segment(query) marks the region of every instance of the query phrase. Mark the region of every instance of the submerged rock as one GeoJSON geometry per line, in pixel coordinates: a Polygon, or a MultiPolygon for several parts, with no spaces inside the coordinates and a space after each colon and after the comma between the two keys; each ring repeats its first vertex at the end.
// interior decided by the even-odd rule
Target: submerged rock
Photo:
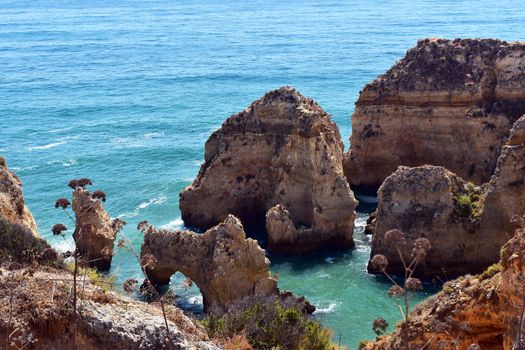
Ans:
{"type": "Polygon", "coordinates": [[[419,349],[423,348],[431,350],[446,349],[497,349],[506,350],[517,349],[517,339],[525,330],[520,328],[522,317],[525,295],[525,240],[523,229],[517,231],[517,235],[502,247],[500,264],[492,266],[481,275],[474,276],[468,275],[446,283],[441,292],[416,306],[410,315],[408,324],[409,344],[403,342],[402,330],[400,326],[390,335],[379,337],[374,341],[362,346],[361,349],[372,350],[388,349],[392,350],[419,349]]]}
{"type": "MultiPolygon", "coordinates": [[[[442,167],[436,166],[422,166],[413,168],[401,167],[385,180],[378,193],[378,205],[373,235],[371,256],[378,254],[386,256],[389,262],[388,271],[397,274],[404,274],[404,267],[396,247],[385,239],[385,233],[392,229],[400,229],[405,235],[406,244],[400,244],[399,247],[405,261],[410,261],[414,242],[421,237],[429,239],[432,247],[425,260],[418,265],[415,274],[420,276],[445,278],[482,270],[498,259],[499,249],[506,239],[504,234],[503,243],[497,235],[482,234],[476,230],[479,226],[481,190],[473,185],[468,184],[455,174],[442,167]]],[[[369,263],[369,272],[379,272],[369,263]]]]}
{"type": "Polygon", "coordinates": [[[206,143],[205,161],[192,185],[183,190],[180,195],[182,218],[187,226],[205,230],[221,222],[230,214],[237,216],[249,231],[264,231],[267,211],[280,203],[288,210],[290,220],[299,230],[289,238],[298,239],[292,242],[283,239],[275,240],[270,249],[284,252],[303,253],[327,246],[345,248],[353,246],[352,233],[357,203],[342,171],[343,147],[338,128],[327,113],[311,99],[304,97],[292,88],[284,87],[269,93],[252,103],[246,110],[227,119],[219,130],[215,131],[206,143]]]}
{"type": "Polygon", "coordinates": [[[399,166],[417,166],[427,164],[444,166],[464,179],[480,184],[489,180],[495,168],[500,149],[513,124],[525,111],[525,44],[488,39],[427,39],[419,41],[416,47],[409,50],[406,55],[384,74],[365,86],[360,94],[352,120],[351,148],[345,159],[345,172],[351,185],[376,188],[399,166]]]}
{"type": "Polygon", "coordinates": [[[76,187],[73,192],[73,198],[72,207],[76,217],[76,226],[73,236],[80,254],[88,260],[90,266],[96,267],[102,270],[106,270],[110,268],[113,254],[113,247],[116,236],[116,231],[112,220],[99,199],[93,197],[91,193],[82,187],[76,187]]]}
{"type": "Polygon", "coordinates": [[[18,176],[8,168],[4,158],[0,157],[0,216],[11,223],[24,226],[31,232],[34,237],[39,237],[37,229],[37,225],[30,211],[26,206],[22,189],[22,183],[18,176]]]}
{"type": "MultiPolygon", "coordinates": [[[[286,298],[292,294],[280,293],[275,279],[270,277],[270,261],[266,258],[265,252],[254,239],[247,239],[241,222],[230,214],[224,222],[210,229],[203,234],[194,233],[190,231],[184,231],[150,230],[146,232],[141,251],[141,258],[153,256],[146,268],[149,279],[155,284],[164,284],[169,282],[171,276],[177,272],[181,272],[195,283],[201,291],[205,310],[217,308],[221,310],[227,310],[228,306],[246,297],[256,295],[260,296],[281,295],[286,298]]],[[[304,309],[312,313],[315,308],[303,299],[297,299],[304,304],[304,309]]]]}

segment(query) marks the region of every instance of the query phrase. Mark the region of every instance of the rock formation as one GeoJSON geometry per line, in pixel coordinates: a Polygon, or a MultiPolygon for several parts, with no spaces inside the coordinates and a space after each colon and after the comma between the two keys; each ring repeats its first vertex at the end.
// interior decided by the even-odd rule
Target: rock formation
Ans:
{"type": "Polygon", "coordinates": [[[384,179],[401,166],[417,166],[427,164],[443,166],[465,179],[480,184],[489,180],[495,168],[500,149],[512,125],[525,111],[525,43],[511,43],[490,39],[466,39],[460,40],[426,39],[421,41],[388,71],[364,87],[360,94],[352,120],[351,148],[345,159],[345,172],[351,185],[377,189],[384,179]]]}
{"type": "Polygon", "coordinates": [[[22,189],[22,183],[15,173],[9,170],[7,166],[4,158],[0,157],[0,216],[11,223],[25,226],[35,237],[39,237],[36,223],[31,213],[26,206],[22,189]]]}
{"type": "Polygon", "coordinates": [[[116,232],[111,219],[104,207],[100,199],[94,198],[90,192],[81,187],[76,187],[73,192],[72,208],[76,216],[76,226],[73,236],[80,253],[83,256],[89,261],[90,266],[96,267],[102,270],[106,270],[110,268],[113,252],[113,246],[116,236],[116,232]]]}
{"type": "MultiPolygon", "coordinates": [[[[100,350],[107,349],[158,349],[219,350],[220,348],[211,342],[203,328],[174,306],[165,305],[168,325],[170,330],[171,342],[167,339],[164,317],[158,305],[140,302],[110,291],[105,291],[89,281],[82,284],[82,292],[78,296],[81,307],[78,319],[76,343],[78,349],[100,350]]],[[[72,282],[72,274],[67,270],[57,270],[33,265],[13,272],[0,268],[0,334],[2,350],[7,335],[11,333],[9,349],[59,350],[72,348],[72,313],[70,293],[72,282]]]]}
{"type": "Polygon", "coordinates": [[[411,313],[408,324],[409,330],[409,346],[403,344],[400,327],[396,329],[391,335],[380,337],[374,342],[363,345],[361,349],[374,350],[420,349],[423,345],[428,344],[424,348],[429,350],[448,349],[468,350],[475,349],[508,350],[517,349],[518,334],[525,334],[524,322],[520,333],[520,326],[525,298],[525,281],[522,277],[525,273],[525,239],[523,230],[519,230],[518,234],[502,247],[500,265],[493,266],[481,275],[473,276],[468,275],[446,283],[443,291],[419,304],[411,313]]]}
{"type": "MultiPolygon", "coordinates": [[[[512,218],[517,215],[523,215],[525,212],[525,115],[514,124],[507,141],[502,148],[494,175],[487,186],[487,192],[484,202],[485,209],[481,218],[480,229],[488,236],[496,236],[505,233],[508,239],[512,234],[516,228],[516,224],[512,222],[512,218]]],[[[500,242],[500,247],[501,245],[505,242],[500,242]]]]}
{"type": "MultiPolygon", "coordinates": [[[[389,272],[397,274],[404,273],[403,265],[395,246],[391,246],[385,239],[385,233],[392,229],[400,229],[405,235],[406,244],[399,246],[405,261],[409,261],[415,240],[421,237],[428,238],[432,247],[424,262],[417,267],[416,274],[428,277],[439,276],[443,278],[443,270],[447,277],[456,276],[464,273],[481,271],[487,266],[497,261],[500,248],[508,238],[504,235],[503,241],[496,235],[483,235],[477,231],[481,209],[479,206],[481,191],[471,184],[467,184],[458,176],[442,167],[436,166],[422,166],[413,168],[401,167],[385,180],[378,193],[378,207],[375,222],[371,256],[378,254],[385,255],[389,261],[389,272]]],[[[376,272],[373,267],[369,264],[369,271],[376,272]]]]}
{"type": "Polygon", "coordinates": [[[276,236],[278,232],[285,232],[287,228],[276,228],[276,221],[272,226],[273,234],[271,250],[298,253],[303,253],[327,246],[343,248],[353,246],[352,235],[356,201],[342,171],[343,147],[338,128],[327,113],[311,99],[302,96],[292,88],[284,87],[268,93],[251,104],[246,110],[227,119],[219,130],[215,131],[206,143],[205,161],[192,185],[183,190],[180,195],[182,218],[187,226],[205,230],[221,222],[231,213],[239,218],[249,231],[264,231],[266,212],[280,203],[288,210],[288,219],[298,228],[296,233],[287,237],[295,240],[291,241],[276,236]]]}
{"type": "MultiPolygon", "coordinates": [[[[149,278],[154,283],[163,284],[169,282],[171,276],[176,272],[180,272],[196,283],[202,293],[205,311],[214,308],[225,310],[234,302],[253,295],[265,296],[280,294],[276,280],[270,277],[269,260],[265,257],[265,253],[255,240],[246,238],[241,222],[230,214],[224,222],[210,229],[203,234],[199,234],[188,231],[175,231],[159,230],[151,229],[146,232],[141,251],[141,256],[143,260],[153,256],[145,267],[149,278]]],[[[303,300],[306,308],[313,312],[310,305],[303,300]]]]}
{"type": "MultiPolygon", "coordinates": [[[[502,148],[495,172],[490,182],[481,189],[471,184],[466,184],[460,177],[441,167],[433,166],[426,166],[411,168],[401,167],[385,180],[378,193],[378,207],[375,222],[371,256],[378,254],[384,255],[390,260],[389,268],[392,273],[402,273],[402,263],[395,248],[388,245],[384,238],[386,231],[396,228],[404,232],[408,242],[403,249],[405,259],[409,257],[414,240],[423,235],[431,241],[432,248],[425,264],[418,267],[419,274],[428,277],[439,275],[444,271],[447,277],[480,271],[498,260],[500,248],[513,234],[517,227],[511,218],[525,213],[525,117],[521,117],[514,125],[507,141],[502,148]]],[[[368,271],[375,272],[372,265],[368,271]]]]}

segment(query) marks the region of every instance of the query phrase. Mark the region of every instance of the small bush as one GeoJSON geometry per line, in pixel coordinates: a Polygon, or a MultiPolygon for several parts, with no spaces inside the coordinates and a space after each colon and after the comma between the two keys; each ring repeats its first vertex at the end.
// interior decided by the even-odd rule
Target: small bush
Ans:
{"type": "Polygon", "coordinates": [[[228,312],[224,313],[210,312],[204,322],[209,334],[213,337],[221,339],[231,339],[240,335],[245,337],[253,348],[263,350],[279,349],[302,350],[332,350],[331,337],[331,331],[322,327],[318,322],[310,319],[299,310],[297,306],[289,302],[283,301],[276,297],[250,297],[232,305],[228,312]]]}
{"type": "Polygon", "coordinates": [[[43,240],[35,237],[25,226],[14,224],[0,217],[0,263],[8,261],[15,261],[19,263],[29,263],[35,260],[37,260],[44,250],[50,246],[43,240]]]}
{"type": "MultiPolygon", "coordinates": [[[[78,275],[81,280],[84,275],[88,278],[91,283],[101,288],[102,290],[107,291],[112,290],[113,285],[114,285],[116,280],[116,276],[109,274],[104,274],[99,272],[96,268],[85,267],[78,267],[78,275]]],[[[70,262],[68,265],[69,270],[74,273],[74,262],[70,262]]]]}
{"type": "Polygon", "coordinates": [[[465,185],[464,190],[466,192],[459,194],[455,194],[454,198],[456,203],[455,213],[457,217],[462,218],[478,218],[481,214],[480,202],[481,196],[481,188],[477,186],[470,182],[465,185]]]}
{"type": "Polygon", "coordinates": [[[481,280],[485,280],[491,278],[502,270],[502,267],[500,263],[495,263],[487,268],[481,275],[481,280]]]}

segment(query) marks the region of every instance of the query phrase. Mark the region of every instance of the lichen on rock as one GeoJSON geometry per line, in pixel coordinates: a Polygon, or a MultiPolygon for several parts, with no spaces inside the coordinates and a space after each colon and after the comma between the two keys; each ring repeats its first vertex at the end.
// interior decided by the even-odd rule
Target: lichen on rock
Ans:
{"type": "Polygon", "coordinates": [[[343,147],[338,128],[323,109],[311,99],[304,97],[292,88],[284,87],[268,93],[254,102],[244,111],[228,118],[219,130],[215,131],[206,142],[205,161],[192,185],[183,190],[180,195],[182,218],[187,226],[205,230],[221,222],[230,214],[237,216],[249,231],[265,231],[267,211],[279,204],[285,207],[294,226],[305,228],[298,230],[299,236],[306,232],[311,232],[309,239],[299,239],[296,245],[282,239],[268,248],[287,252],[304,253],[326,246],[345,248],[353,246],[352,233],[357,203],[342,171],[343,147]]]}
{"type": "Polygon", "coordinates": [[[418,166],[426,164],[443,166],[464,179],[479,184],[489,181],[494,171],[501,147],[513,124],[525,111],[525,44],[489,39],[423,39],[387,72],[365,86],[360,94],[352,120],[351,148],[345,159],[345,172],[351,185],[377,189],[384,180],[400,166],[418,166]]]}

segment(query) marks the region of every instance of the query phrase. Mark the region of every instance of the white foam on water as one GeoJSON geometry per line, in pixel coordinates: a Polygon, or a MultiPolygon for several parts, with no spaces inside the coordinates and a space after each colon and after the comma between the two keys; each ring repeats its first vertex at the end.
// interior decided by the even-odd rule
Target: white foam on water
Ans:
{"type": "Polygon", "coordinates": [[[148,132],[150,133],[145,133],[141,135],[141,138],[147,140],[164,136],[164,133],[162,132],[148,132]]]}
{"type": "Polygon", "coordinates": [[[180,217],[164,225],[160,226],[161,229],[174,230],[178,230],[182,228],[183,228],[184,224],[183,220],[180,217]]]}
{"type": "Polygon", "coordinates": [[[147,201],[140,204],[139,203],[138,209],[144,209],[152,205],[164,204],[162,203],[166,202],[167,198],[167,197],[163,194],[156,197],[152,198],[151,198],[147,201]]]}
{"type": "Polygon", "coordinates": [[[63,166],[66,167],[70,167],[78,164],[78,161],[74,159],[72,159],[62,163],[63,166]]]}
{"type": "Polygon", "coordinates": [[[360,227],[362,228],[366,227],[366,222],[367,224],[368,217],[357,217],[355,220],[355,227],[360,227]]]}
{"type": "Polygon", "coordinates": [[[328,257],[324,259],[325,261],[325,262],[329,263],[333,263],[335,259],[336,258],[330,257],[328,257]]]}
{"type": "Polygon", "coordinates": [[[190,297],[187,299],[188,303],[196,305],[203,304],[203,299],[202,295],[198,295],[190,297]]]}
{"type": "Polygon", "coordinates": [[[371,204],[377,204],[378,202],[377,197],[375,196],[364,195],[360,195],[359,197],[358,195],[358,200],[359,200],[366,203],[371,204]]]}
{"type": "Polygon", "coordinates": [[[54,148],[67,143],[67,141],[59,141],[61,142],[57,142],[39,146],[33,146],[28,148],[29,151],[38,150],[42,150],[54,148]]]}
{"type": "Polygon", "coordinates": [[[190,163],[192,163],[192,165],[197,166],[201,166],[201,164],[205,161],[203,160],[194,160],[190,163]]]}
{"type": "Polygon", "coordinates": [[[337,309],[337,305],[335,302],[331,302],[328,307],[324,308],[316,308],[316,311],[315,309],[314,314],[325,314],[334,313],[337,309]]]}

